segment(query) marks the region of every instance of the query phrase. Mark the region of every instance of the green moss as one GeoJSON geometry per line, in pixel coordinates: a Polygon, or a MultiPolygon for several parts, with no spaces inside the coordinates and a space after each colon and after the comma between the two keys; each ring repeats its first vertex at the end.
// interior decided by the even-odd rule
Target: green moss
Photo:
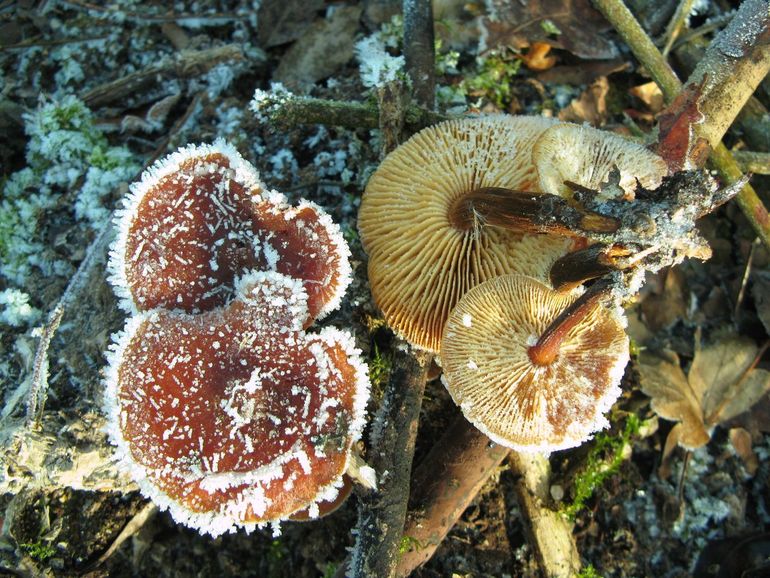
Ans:
{"type": "Polygon", "coordinates": [[[477,59],[477,71],[475,75],[467,78],[460,85],[469,95],[483,98],[493,103],[501,110],[507,110],[512,100],[511,86],[521,66],[521,61],[517,54],[510,50],[495,50],[477,59]]]}
{"type": "Polygon", "coordinates": [[[417,539],[411,536],[405,535],[403,535],[399,544],[399,555],[402,555],[410,551],[418,551],[425,548],[427,544],[421,542],[417,539]]]}
{"type": "Polygon", "coordinates": [[[585,567],[577,574],[577,578],[602,578],[598,572],[594,567],[590,564],[585,567]]]}
{"type": "Polygon", "coordinates": [[[373,354],[368,364],[369,368],[369,375],[372,385],[378,388],[382,387],[386,382],[390,373],[392,365],[392,360],[390,356],[383,355],[380,351],[376,343],[373,345],[373,354]]]}
{"type": "Polygon", "coordinates": [[[640,420],[636,415],[631,414],[627,418],[623,432],[618,437],[605,433],[598,434],[588,455],[583,471],[576,476],[573,488],[573,501],[561,509],[562,513],[573,521],[578,513],[585,507],[585,503],[604,482],[618,471],[623,461],[624,449],[630,444],[631,438],[639,432],[640,420]]]}
{"type": "Polygon", "coordinates": [[[35,543],[26,543],[20,544],[20,548],[30,557],[39,562],[44,562],[56,554],[56,550],[52,546],[44,544],[40,541],[35,543]]]}

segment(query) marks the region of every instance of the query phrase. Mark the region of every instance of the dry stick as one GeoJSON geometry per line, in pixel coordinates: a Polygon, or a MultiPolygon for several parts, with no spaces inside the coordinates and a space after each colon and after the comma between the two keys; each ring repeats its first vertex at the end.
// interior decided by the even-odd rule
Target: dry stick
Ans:
{"type": "Polygon", "coordinates": [[[434,109],[435,93],[435,41],[431,0],[403,0],[404,26],[404,36],[403,40],[405,61],[405,70],[413,85],[412,97],[419,104],[429,109],[434,109]]]}
{"type": "MultiPolygon", "coordinates": [[[[700,104],[706,119],[701,125],[695,125],[695,130],[715,148],[709,159],[722,178],[730,184],[742,176],[738,165],[724,146],[719,141],[740,110],[770,67],[770,54],[766,36],[770,19],[767,2],[759,0],[747,0],[741,6],[729,25],[716,39],[692,76],[688,86],[697,85],[706,76],[700,104]]],[[[594,4],[610,22],[660,87],[666,101],[670,103],[682,89],[682,84],[634,17],[621,0],[593,0],[594,4]]],[[[770,216],[752,187],[747,183],[736,197],[737,203],[766,247],[770,248],[770,216]]]]}
{"type": "Polygon", "coordinates": [[[566,578],[574,576],[579,572],[581,564],[572,531],[572,524],[560,513],[547,507],[550,500],[550,482],[551,472],[548,457],[544,454],[511,452],[510,464],[512,472],[517,475],[516,490],[520,507],[525,512],[524,521],[529,539],[544,575],[550,577],[562,577],[566,578]]]}
{"type": "Polygon", "coordinates": [[[243,60],[244,56],[241,47],[233,44],[200,51],[184,51],[160,64],[146,68],[126,76],[93,88],[80,97],[89,108],[101,106],[124,98],[135,93],[141,88],[148,84],[157,82],[162,78],[171,76],[185,78],[199,75],[208,71],[219,63],[243,60]]]}
{"type": "Polygon", "coordinates": [[[406,576],[430,559],[451,528],[474,499],[491,474],[497,469],[509,452],[508,448],[492,442],[460,414],[416,469],[412,479],[412,494],[410,500],[410,510],[404,532],[404,545],[407,549],[402,554],[398,562],[397,576],[406,576]]]}
{"type": "MultiPolygon", "coordinates": [[[[294,96],[268,106],[265,112],[270,122],[281,126],[290,127],[302,124],[320,124],[350,128],[379,129],[380,113],[377,103],[350,102],[294,96]]],[[[448,117],[416,105],[409,105],[404,114],[404,127],[408,133],[412,133],[447,119],[448,117]]]]}
{"type": "MultiPolygon", "coordinates": [[[[397,562],[408,504],[412,463],[422,401],[431,355],[423,352],[412,352],[407,344],[399,339],[395,349],[392,368],[373,427],[368,461],[378,474],[378,490],[363,495],[360,501],[356,540],[349,563],[344,562],[340,570],[351,576],[365,578],[370,576],[387,577],[394,575],[397,562]]],[[[400,140],[406,99],[403,85],[399,80],[380,88],[378,95],[381,126],[386,153],[395,148],[400,140]]]]}
{"type": "Polygon", "coordinates": [[[422,398],[431,355],[423,352],[412,354],[404,342],[396,349],[389,379],[380,408],[374,420],[370,451],[366,459],[378,474],[378,490],[362,496],[360,500],[356,540],[348,566],[347,561],[340,568],[348,576],[367,578],[373,576],[386,578],[394,575],[399,553],[406,514],[410,487],[409,483],[422,398]]]}
{"type": "Polygon", "coordinates": [[[675,13],[666,29],[665,35],[666,41],[662,53],[665,57],[668,55],[674,42],[679,36],[683,27],[685,26],[687,18],[692,10],[695,0],[680,0],[675,13]]]}

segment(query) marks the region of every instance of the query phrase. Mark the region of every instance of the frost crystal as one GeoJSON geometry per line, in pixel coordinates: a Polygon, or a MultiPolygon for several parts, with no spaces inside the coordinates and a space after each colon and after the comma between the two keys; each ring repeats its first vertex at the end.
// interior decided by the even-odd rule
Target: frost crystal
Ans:
{"type": "Polygon", "coordinates": [[[393,57],[387,52],[384,42],[375,34],[359,41],[355,47],[355,53],[360,65],[360,72],[362,83],[369,88],[383,85],[395,79],[404,66],[404,56],[393,57]]]}
{"type": "Polygon", "coordinates": [[[16,289],[11,288],[0,291],[0,305],[4,306],[0,315],[0,322],[15,327],[19,327],[24,325],[28,325],[36,321],[40,315],[40,311],[29,304],[29,295],[16,289]]]}

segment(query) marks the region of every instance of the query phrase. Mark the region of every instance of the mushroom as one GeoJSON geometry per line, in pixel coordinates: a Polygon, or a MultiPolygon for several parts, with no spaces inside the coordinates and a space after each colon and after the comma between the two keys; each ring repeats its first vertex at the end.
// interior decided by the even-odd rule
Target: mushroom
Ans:
{"type": "Polygon", "coordinates": [[[109,264],[110,277],[124,309],[131,313],[160,307],[194,312],[205,311],[223,304],[232,297],[233,279],[246,270],[255,268],[276,271],[302,280],[309,299],[311,318],[320,317],[337,307],[350,280],[349,251],[338,227],[320,207],[305,201],[292,208],[282,194],[265,190],[256,170],[230,145],[220,140],[211,145],[190,145],[161,160],[143,174],[141,180],[131,186],[131,193],[116,217],[117,237],[112,247],[109,264]]]}
{"type": "Polygon", "coordinates": [[[581,296],[581,290],[560,293],[529,277],[513,274],[491,279],[469,290],[448,317],[442,340],[441,359],[444,370],[443,382],[467,419],[495,442],[520,451],[548,452],[577,446],[609,424],[604,415],[620,394],[619,385],[629,358],[628,339],[624,331],[625,321],[620,307],[605,307],[607,294],[600,285],[595,285],[581,296]]]}
{"type": "Polygon", "coordinates": [[[318,517],[320,503],[333,502],[344,484],[343,475],[349,468],[353,444],[359,439],[364,423],[369,384],[365,365],[349,334],[329,326],[312,335],[303,330],[311,321],[304,282],[275,272],[249,272],[235,283],[235,298],[225,305],[197,314],[159,309],[137,313],[115,338],[106,377],[105,404],[109,433],[123,463],[128,465],[142,492],[178,521],[214,536],[242,527],[249,529],[285,519],[292,515],[318,517]]]}
{"type": "MultiPolygon", "coordinates": [[[[659,156],[642,146],[614,134],[585,126],[568,123],[561,123],[551,127],[543,133],[534,146],[533,157],[539,178],[539,187],[543,192],[572,199],[572,184],[592,190],[600,190],[602,184],[608,181],[611,171],[617,169],[620,173],[619,185],[626,200],[632,200],[638,183],[649,189],[657,188],[668,173],[666,162],[659,156]]],[[[606,200],[611,197],[611,193],[599,193],[597,200],[606,200]]]]}
{"type": "Polygon", "coordinates": [[[418,133],[386,157],[367,185],[359,214],[359,229],[363,246],[369,257],[368,271],[373,297],[391,327],[411,343],[425,350],[438,351],[443,328],[449,313],[463,294],[483,281],[508,273],[520,272],[545,279],[551,264],[574,245],[570,239],[532,235],[496,227],[488,227],[468,217],[465,198],[485,189],[496,188],[531,192],[537,185],[537,176],[531,160],[531,151],[537,138],[556,121],[544,118],[493,115],[484,117],[452,120],[432,126],[418,133]]]}

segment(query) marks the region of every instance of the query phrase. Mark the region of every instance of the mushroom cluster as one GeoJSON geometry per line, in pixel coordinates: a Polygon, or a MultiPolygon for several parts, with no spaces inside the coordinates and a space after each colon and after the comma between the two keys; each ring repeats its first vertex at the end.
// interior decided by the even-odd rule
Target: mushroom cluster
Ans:
{"type": "Polygon", "coordinates": [[[612,232],[615,223],[574,203],[573,190],[600,189],[602,184],[617,177],[618,186],[595,197],[594,201],[632,199],[637,185],[654,189],[668,173],[666,163],[644,147],[598,130],[538,117],[493,115],[447,121],[421,131],[391,153],[369,180],[359,214],[360,235],[369,259],[368,270],[373,297],[391,327],[414,346],[440,354],[445,384],[469,420],[496,441],[520,450],[545,451],[575,446],[607,423],[603,415],[620,394],[619,384],[629,353],[622,312],[611,292],[599,291],[565,323],[561,316],[579,294],[573,291],[556,292],[546,285],[552,265],[571,251],[586,249],[587,241],[564,224],[570,219],[591,225],[594,230],[612,232]],[[607,357],[602,366],[591,367],[591,356],[583,357],[584,346],[599,348],[607,357]]]}
{"type": "Polygon", "coordinates": [[[135,184],[116,219],[118,233],[110,254],[110,278],[124,308],[131,313],[124,329],[113,337],[105,380],[105,404],[110,438],[143,493],[180,522],[214,536],[243,527],[247,530],[291,518],[310,519],[336,505],[350,490],[346,474],[354,459],[350,453],[363,428],[369,388],[367,370],[350,334],[329,326],[313,334],[305,330],[317,319],[337,307],[350,280],[349,251],[338,228],[320,207],[306,202],[291,208],[281,195],[264,189],[255,170],[230,145],[221,142],[184,148],[157,163],[135,184]]]}

